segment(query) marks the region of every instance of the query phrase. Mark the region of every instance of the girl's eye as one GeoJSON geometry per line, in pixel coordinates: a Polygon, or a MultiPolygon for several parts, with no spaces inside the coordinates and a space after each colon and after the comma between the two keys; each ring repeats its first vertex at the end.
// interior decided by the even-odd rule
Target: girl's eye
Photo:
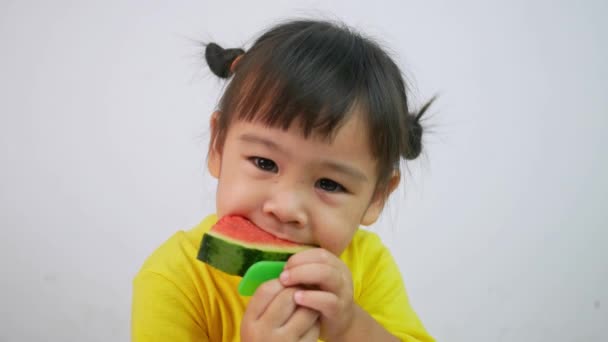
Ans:
{"type": "Polygon", "coordinates": [[[277,172],[278,168],[275,162],[269,159],[258,157],[250,157],[249,159],[253,162],[256,167],[262,170],[270,172],[277,172]]]}
{"type": "Polygon", "coordinates": [[[346,192],[346,189],[340,184],[332,180],[325,178],[318,180],[316,186],[327,192],[346,192]]]}

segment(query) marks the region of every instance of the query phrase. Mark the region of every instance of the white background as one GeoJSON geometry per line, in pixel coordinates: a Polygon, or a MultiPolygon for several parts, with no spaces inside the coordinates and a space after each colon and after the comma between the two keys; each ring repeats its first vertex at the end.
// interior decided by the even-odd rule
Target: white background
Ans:
{"type": "Polygon", "coordinates": [[[129,339],[131,280],[147,255],[178,229],[188,229],[214,209],[214,184],[205,167],[209,115],[215,108],[223,83],[211,75],[201,57],[202,49],[196,40],[214,40],[228,47],[248,45],[261,30],[285,17],[302,16],[337,18],[384,42],[407,73],[417,105],[437,92],[441,95],[429,118],[434,131],[426,137],[426,156],[410,166],[404,184],[375,228],[391,248],[402,269],[413,305],[432,334],[442,341],[608,341],[608,163],[605,132],[608,128],[608,2],[604,1],[365,1],[303,1],[296,4],[283,1],[156,1],[38,2],[0,0],[0,333],[0,341],[125,341],[129,339]]]}

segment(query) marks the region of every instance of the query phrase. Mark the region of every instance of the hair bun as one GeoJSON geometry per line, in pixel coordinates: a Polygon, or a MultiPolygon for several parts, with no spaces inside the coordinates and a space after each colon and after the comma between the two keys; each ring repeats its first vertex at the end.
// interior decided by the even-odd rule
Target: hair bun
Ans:
{"type": "Polygon", "coordinates": [[[411,160],[416,159],[420,155],[422,148],[422,138],[423,128],[418,120],[416,116],[410,114],[408,117],[408,147],[405,153],[405,159],[411,160]]]}
{"type": "Polygon", "coordinates": [[[426,113],[431,104],[435,101],[436,97],[432,97],[417,113],[409,114],[407,115],[408,133],[408,148],[406,150],[404,155],[405,159],[412,160],[417,158],[420,154],[422,150],[422,135],[424,130],[420,122],[421,117],[426,113]]]}
{"type": "Polygon", "coordinates": [[[225,49],[215,43],[210,43],[206,45],[205,54],[205,58],[212,72],[219,77],[223,78],[227,78],[231,76],[231,66],[233,61],[239,56],[244,54],[246,52],[242,49],[238,48],[229,49],[225,49]]]}

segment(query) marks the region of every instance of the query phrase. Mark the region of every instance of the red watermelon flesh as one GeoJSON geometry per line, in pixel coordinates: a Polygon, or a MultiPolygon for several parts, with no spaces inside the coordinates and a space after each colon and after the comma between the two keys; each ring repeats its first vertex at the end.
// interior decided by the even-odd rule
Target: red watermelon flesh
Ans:
{"type": "Polygon", "coordinates": [[[291,241],[278,238],[255,225],[254,223],[240,216],[225,216],[213,226],[209,233],[210,235],[220,236],[227,241],[236,243],[246,247],[258,248],[266,250],[290,251],[297,252],[305,249],[308,247],[291,241]]]}
{"type": "Polygon", "coordinates": [[[242,276],[250,266],[259,261],[285,261],[293,254],[313,247],[304,245],[278,238],[258,227],[250,221],[240,216],[224,216],[203,237],[198,255],[198,259],[229,274],[242,276]]]}

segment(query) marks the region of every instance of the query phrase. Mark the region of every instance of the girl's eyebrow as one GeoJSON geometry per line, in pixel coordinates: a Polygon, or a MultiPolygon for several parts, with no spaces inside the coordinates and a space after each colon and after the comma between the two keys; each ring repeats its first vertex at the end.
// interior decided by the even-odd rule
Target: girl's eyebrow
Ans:
{"type": "MultiPolygon", "coordinates": [[[[339,163],[332,161],[326,160],[319,163],[324,167],[332,170],[336,172],[341,173],[356,179],[360,181],[367,182],[368,178],[365,174],[356,168],[350,166],[345,164],[339,163]]],[[[239,136],[238,140],[248,143],[260,144],[270,149],[278,152],[285,155],[289,155],[290,154],[279,145],[273,141],[250,133],[246,133],[239,136]]]]}
{"type": "Polygon", "coordinates": [[[268,148],[279,152],[285,155],[289,155],[290,154],[273,141],[253,134],[246,133],[239,136],[239,140],[248,143],[260,144],[263,145],[268,148]]]}

